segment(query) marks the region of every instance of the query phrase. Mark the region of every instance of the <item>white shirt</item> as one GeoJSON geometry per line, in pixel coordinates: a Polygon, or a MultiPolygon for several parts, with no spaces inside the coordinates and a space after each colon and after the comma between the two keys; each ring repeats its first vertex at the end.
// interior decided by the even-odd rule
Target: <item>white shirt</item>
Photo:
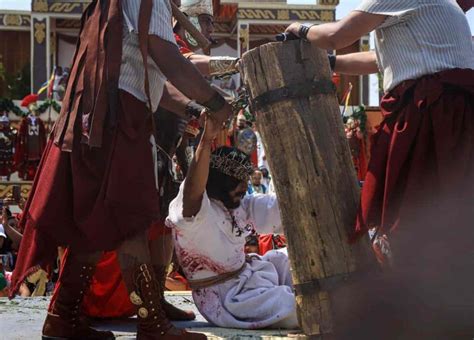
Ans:
{"type": "MultiPolygon", "coordinates": [[[[144,69],[142,56],[139,47],[138,30],[139,12],[141,0],[122,0],[122,8],[124,16],[123,44],[122,49],[122,61],[119,82],[119,88],[128,92],[135,96],[139,100],[147,103],[148,101],[144,88],[144,69]]],[[[171,24],[172,20],[171,7],[169,0],[153,0],[153,8],[150,23],[149,34],[159,36],[160,38],[170,42],[176,44],[171,24]]],[[[150,93],[152,105],[152,110],[156,111],[162,95],[166,78],[149,55],[148,60],[149,83],[150,85],[150,93]]]]}
{"type": "Polygon", "coordinates": [[[260,233],[281,233],[282,229],[279,209],[275,195],[267,195],[259,194],[243,197],[240,207],[231,212],[226,209],[220,201],[212,200],[204,193],[200,210],[194,218],[186,218],[182,216],[183,206],[183,195],[184,181],[178,195],[171,203],[167,220],[167,225],[172,228],[174,237],[177,256],[187,278],[192,280],[209,278],[217,275],[234,271],[242,267],[245,261],[244,247],[245,243],[245,238],[253,227],[260,233]],[[235,217],[236,225],[233,225],[231,214],[235,217]]]}
{"type": "Polygon", "coordinates": [[[376,30],[376,50],[379,67],[384,76],[384,90],[386,93],[405,80],[416,79],[422,76],[456,68],[474,69],[474,52],[469,25],[466,16],[454,0],[365,0],[356,10],[365,12],[390,16],[376,30]]]}

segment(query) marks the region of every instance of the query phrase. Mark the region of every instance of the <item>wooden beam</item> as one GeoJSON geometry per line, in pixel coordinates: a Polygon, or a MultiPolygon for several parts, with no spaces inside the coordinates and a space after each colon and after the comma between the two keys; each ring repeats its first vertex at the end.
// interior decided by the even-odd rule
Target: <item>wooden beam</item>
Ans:
{"type": "MultiPolygon", "coordinates": [[[[335,326],[332,321],[329,289],[340,285],[353,274],[371,265],[370,249],[367,240],[353,245],[348,244],[348,234],[354,224],[359,200],[359,188],[348,145],[343,129],[343,123],[336,97],[331,85],[331,77],[326,52],[301,41],[292,41],[284,43],[270,43],[250,51],[242,57],[242,71],[244,82],[254,102],[261,100],[256,113],[257,128],[261,134],[274,181],[287,237],[294,284],[297,292],[296,298],[300,323],[305,335],[330,334],[335,326]],[[286,87],[289,94],[302,83],[316,83],[311,95],[291,98],[285,96],[285,90],[274,91],[286,87]],[[261,95],[278,94],[265,105],[261,95]]],[[[303,92],[308,91],[308,87],[303,87],[303,92]]]]}

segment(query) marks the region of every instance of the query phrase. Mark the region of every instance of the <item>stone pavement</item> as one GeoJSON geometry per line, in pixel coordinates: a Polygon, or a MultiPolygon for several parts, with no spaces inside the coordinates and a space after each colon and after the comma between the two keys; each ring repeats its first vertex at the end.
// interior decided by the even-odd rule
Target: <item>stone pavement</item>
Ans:
{"type": "MultiPolygon", "coordinates": [[[[17,298],[11,301],[5,298],[0,298],[0,340],[21,340],[25,339],[36,340],[41,338],[41,330],[50,298],[43,298],[29,298],[25,299],[17,298]]],[[[248,340],[246,339],[277,340],[290,339],[288,335],[288,331],[282,330],[270,330],[254,331],[220,328],[214,327],[206,321],[198,312],[192,300],[191,294],[186,292],[167,293],[167,300],[178,307],[194,311],[197,316],[197,320],[190,322],[175,322],[176,326],[198,332],[205,333],[209,339],[225,339],[248,340]]],[[[96,322],[95,326],[100,329],[112,330],[120,340],[130,340],[134,339],[135,325],[135,319],[122,319],[120,320],[109,320],[96,322]]],[[[305,337],[292,334],[291,339],[305,339],[305,337]]]]}

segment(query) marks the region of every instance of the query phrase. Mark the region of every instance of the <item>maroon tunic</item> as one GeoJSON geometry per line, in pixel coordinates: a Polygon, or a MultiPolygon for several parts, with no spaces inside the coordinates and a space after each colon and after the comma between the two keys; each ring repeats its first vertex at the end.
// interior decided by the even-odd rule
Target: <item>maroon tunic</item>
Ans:
{"type": "MultiPolygon", "coordinates": [[[[381,104],[381,109],[385,118],[373,140],[370,163],[363,187],[361,201],[361,209],[358,217],[355,236],[363,236],[371,226],[381,227],[379,232],[383,233],[404,227],[404,213],[416,214],[413,207],[426,210],[429,216],[434,216],[441,211],[434,207],[448,199],[473,198],[474,162],[474,70],[455,69],[404,82],[398,86],[384,97],[381,104]]],[[[472,223],[473,208],[460,212],[472,223]],[[471,215],[469,220],[466,213],[471,215]]],[[[458,210],[459,206],[450,208],[458,210]]]]}
{"type": "MultiPolygon", "coordinates": [[[[105,130],[102,148],[92,148],[80,142],[80,133],[76,134],[71,153],[61,151],[59,147],[53,143],[54,136],[49,140],[27,203],[22,221],[25,230],[13,279],[14,287],[38,265],[44,267],[57,256],[57,246],[68,245],[80,251],[107,250],[114,250],[120,242],[141,230],[147,229],[159,216],[159,206],[158,193],[155,186],[153,157],[150,141],[150,129],[149,112],[145,104],[126,92],[121,91],[117,130],[105,130]]],[[[79,119],[75,129],[82,128],[79,119]]]]}
{"type": "Polygon", "coordinates": [[[392,253],[393,266],[381,276],[373,275],[366,279],[341,287],[331,296],[336,316],[334,323],[342,326],[337,330],[349,335],[344,339],[469,339],[474,333],[474,292],[472,288],[474,259],[474,208],[474,70],[455,69],[403,82],[383,98],[381,108],[385,118],[374,139],[369,167],[362,192],[361,207],[354,239],[367,236],[367,227],[372,226],[379,227],[379,234],[388,236],[392,253]]]}

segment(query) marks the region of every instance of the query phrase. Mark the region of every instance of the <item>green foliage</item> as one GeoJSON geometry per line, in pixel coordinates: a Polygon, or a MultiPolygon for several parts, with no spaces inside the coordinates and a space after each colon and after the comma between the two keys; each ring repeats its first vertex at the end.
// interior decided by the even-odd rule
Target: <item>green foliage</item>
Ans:
{"type": "Polygon", "coordinates": [[[0,112],[6,111],[9,112],[13,112],[15,115],[20,116],[20,117],[25,115],[25,114],[19,107],[15,105],[11,99],[5,98],[0,98],[0,112]]]}
{"type": "Polygon", "coordinates": [[[61,109],[61,106],[53,99],[47,99],[39,106],[37,110],[39,114],[43,114],[45,112],[51,107],[57,112],[59,113],[61,109]]]}
{"type": "Polygon", "coordinates": [[[30,64],[26,64],[20,71],[15,74],[9,74],[6,72],[4,72],[4,80],[6,84],[6,97],[13,99],[23,99],[26,95],[30,94],[31,88],[31,81],[30,64]]]}

